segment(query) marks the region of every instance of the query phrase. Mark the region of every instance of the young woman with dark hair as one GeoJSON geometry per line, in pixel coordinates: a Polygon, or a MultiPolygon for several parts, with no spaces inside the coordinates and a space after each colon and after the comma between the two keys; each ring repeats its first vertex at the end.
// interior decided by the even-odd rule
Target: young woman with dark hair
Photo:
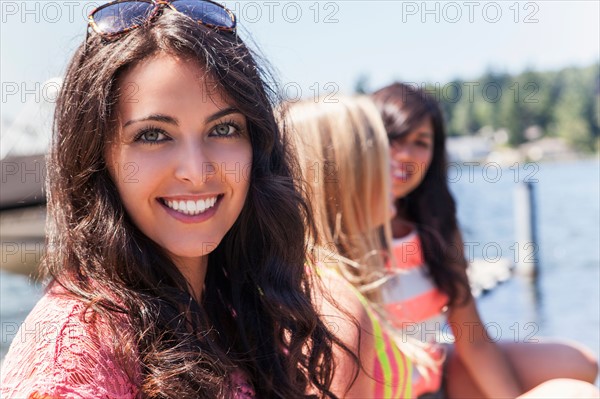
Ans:
{"type": "MultiPolygon", "coordinates": [[[[468,284],[462,240],[456,217],[456,206],[448,186],[444,120],[439,106],[433,98],[422,90],[400,83],[395,83],[374,93],[372,97],[382,116],[390,142],[392,189],[397,212],[392,221],[392,229],[397,275],[382,287],[387,312],[397,325],[425,341],[435,335],[433,347],[447,334],[436,334],[447,322],[454,332],[455,340],[446,358],[446,367],[442,370],[442,362],[427,375],[417,377],[413,388],[416,394],[439,391],[444,373],[445,390],[449,398],[484,398],[515,397],[545,381],[558,378],[570,378],[594,383],[597,373],[597,363],[588,350],[574,345],[560,342],[534,344],[512,343],[492,343],[479,316],[468,284]]],[[[541,393],[555,392],[558,397],[572,397],[578,395],[576,390],[568,390],[585,384],[566,380],[547,383],[531,397],[541,393]]]]}
{"type": "MultiPolygon", "coordinates": [[[[90,34],[70,62],[57,105],[54,134],[48,160],[48,209],[46,254],[41,267],[49,281],[46,293],[23,324],[3,363],[1,397],[222,398],[276,397],[281,398],[332,397],[352,394],[358,374],[357,343],[334,335],[314,300],[314,276],[307,272],[305,236],[313,226],[311,212],[298,187],[299,175],[295,160],[273,115],[274,92],[265,84],[264,71],[235,32],[235,16],[220,5],[205,0],[137,1],[115,1],[97,9],[90,17],[90,34]]],[[[327,317],[337,312],[330,306],[327,317]]]]}

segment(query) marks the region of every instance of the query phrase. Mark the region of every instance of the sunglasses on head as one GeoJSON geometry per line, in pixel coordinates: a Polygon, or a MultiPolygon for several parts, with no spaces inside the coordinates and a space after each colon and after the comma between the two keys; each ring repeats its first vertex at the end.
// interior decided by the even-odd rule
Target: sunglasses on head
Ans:
{"type": "Polygon", "coordinates": [[[88,18],[88,36],[91,29],[103,38],[109,40],[150,22],[160,15],[165,7],[189,16],[201,24],[219,30],[230,32],[234,32],[236,27],[236,19],[234,14],[222,5],[209,0],[117,0],[101,6],[92,11],[88,18]]]}

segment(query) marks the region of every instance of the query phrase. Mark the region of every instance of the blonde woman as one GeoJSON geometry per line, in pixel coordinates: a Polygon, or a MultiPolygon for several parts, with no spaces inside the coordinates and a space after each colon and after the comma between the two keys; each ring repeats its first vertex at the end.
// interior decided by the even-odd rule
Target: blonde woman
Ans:
{"type": "Polygon", "coordinates": [[[301,102],[287,106],[285,119],[300,159],[307,195],[312,206],[316,225],[316,235],[308,240],[315,246],[314,255],[318,270],[326,283],[330,294],[347,313],[356,314],[347,306],[358,300],[368,316],[368,320],[358,320],[365,336],[375,342],[376,354],[374,361],[367,358],[362,349],[359,355],[363,368],[374,378],[373,391],[368,397],[411,397],[412,362],[401,351],[405,345],[388,328],[378,314],[376,306],[379,302],[377,287],[385,276],[387,244],[391,236],[387,221],[391,219],[393,209],[390,196],[388,140],[385,129],[375,106],[368,97],[341,98],[337,103],[301,102]]]}
{"type": "Polygon", "coordinates": [[[339,99],[338,103],[326,103],[302,102],[290,107],[288,113],[298,152],[303,163],[303,175],[309,187],[309,195],[315,213],[320,245],[326,249],[333,249],[350,261],[338,265],[340,273],[350,282],[364,292],[368,299],[375,300],[374,290],[364,289],[384,276],[386,258],[382,256],[392,235],[387,222],[393,215],[392,198],[384,193],[390,192],[388,143],[383,124],[371,100],[365,97],[339,99]]]}

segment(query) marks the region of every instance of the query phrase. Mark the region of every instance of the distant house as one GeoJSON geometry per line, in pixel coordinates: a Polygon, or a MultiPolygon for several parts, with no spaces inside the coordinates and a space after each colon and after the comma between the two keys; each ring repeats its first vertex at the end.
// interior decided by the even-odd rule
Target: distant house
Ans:
{"type": "Polygon", "coordinates": [[[0,201],[0,209],[14,208],[44,203],[45,197],[42,191],[45,177],[45,165],[44,158],[51,140],[52,124],[56,98],[62,81],[59,77],[43,83],[43,95],[29,99],[10,126],[2,126],[0,141],[1,180],[0,201]]]}
{"type": "Polygon", "coordinates": [[[490,138],[478,136],[460,136],[458,137],[449,137],[446,141],[446,147],[450,163],[451,162],[464,162],[485,160],[492,150],[495,143],[490,138]]]}
{"type": "Polygon", "coordinates": [[[542,137],[544,138],[522,144],[519,149],[526,158],[534,162],[542,159],[547,160],[557,160],[576,159],[578,155],[568,144],[563,138],[555,137],[542,137]]]}

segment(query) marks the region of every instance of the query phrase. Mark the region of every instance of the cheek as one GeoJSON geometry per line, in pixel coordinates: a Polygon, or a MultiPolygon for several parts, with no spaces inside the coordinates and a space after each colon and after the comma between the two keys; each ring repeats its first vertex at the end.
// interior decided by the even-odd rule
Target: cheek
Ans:
{"type": "Polygon", "coordinates": [[[431,163],[433,154],[431,149],[424,149],[423,151],[419,152],[418,157],[418,162],[420,167],[423,174],[427,171],[431,163]]]}
{"type": "Polygon", "coordinates": [[[396,145],[392,146],[391,144],[389,150],[391,160],[392,159],[396,159],[399,158],[401,151],[397,148],[398,146],[396,145]]]}
{"type": "Polygon", "coordinates": [[[164,163],[156,157],[142,156],[136,152],[125,149],[121,149],[118,151],[112,151],[106,159],[110,162],[107,166],[121,198],[128,212],[132,214],[138,213],[139,207],[150,198],[154,187],[153,182],[157,181],[161,174],[161,170],[164,171],[164,163]]]}
{"type": "Polygon", "coordinates": [[[217,154],[216,159],[219,159],[220,172],[222,176],[222,179],[228,181],[230,185],[235,185],[245,195],[250,183],[252,162],[252,150],[249,143],[246,143],[235,148],[224,149],[217,154]]]}

